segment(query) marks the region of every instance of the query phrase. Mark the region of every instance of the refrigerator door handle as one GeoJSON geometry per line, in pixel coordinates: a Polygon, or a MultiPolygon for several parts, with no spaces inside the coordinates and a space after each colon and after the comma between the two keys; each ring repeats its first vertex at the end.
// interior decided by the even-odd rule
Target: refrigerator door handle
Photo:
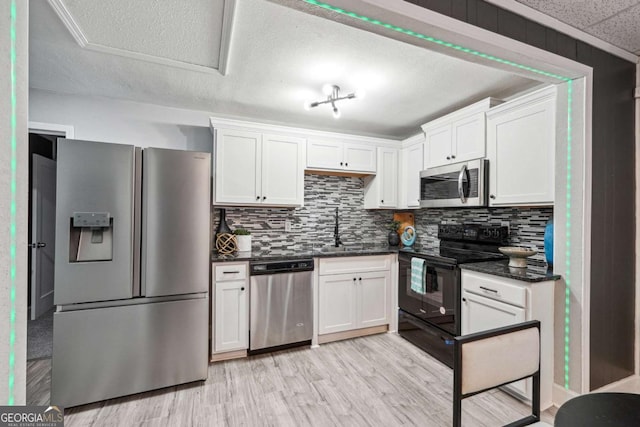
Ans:
{"type": "Polygon", "coordinates": [[[144,295],[144,284],[141,280],[141,218],[142,200],[141,196],[142,190],[142,150],[139,146],[135,148],[134,169],[134,176],[133,223],[133,232],[134,236],[133,243],[133,279],[132,277],[133,291],[132,293],[134,298],[144,295]]]}

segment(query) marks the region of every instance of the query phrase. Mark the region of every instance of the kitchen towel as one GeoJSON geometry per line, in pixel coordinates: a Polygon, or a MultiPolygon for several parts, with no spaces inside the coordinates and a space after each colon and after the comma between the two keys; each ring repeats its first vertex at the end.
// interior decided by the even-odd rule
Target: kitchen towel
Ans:
{"type": "Polygon", "coordinates": [[[424,264],[425,260],[420,258],[411,258],[411,289],[415,292],[423,295],[425,294],[424,273],[424,264]]]}

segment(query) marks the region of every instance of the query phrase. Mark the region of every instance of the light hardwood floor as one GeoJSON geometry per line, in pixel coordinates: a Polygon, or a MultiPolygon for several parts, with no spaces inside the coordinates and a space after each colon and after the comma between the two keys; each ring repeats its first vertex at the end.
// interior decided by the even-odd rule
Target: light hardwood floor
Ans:
{"type": "MultiPolygon", "coordinates": [[[[452,371],[394,333],[372,336],[326,344],[316,349],[302,348],[212,364],[209,368],[209,378],[206,382],[178,386],[65,410],[65,426],[91,426],[114,425],[141,426],[405,426],[451,426],[452,371]]],[[[491,391],[463,400],[463,426],[500,426],[530,413],[529,407],[500,391],[491,391]]],[[[30,377],[28,393],[30,402],[48,404],[50,362],[46,361],[30,362],[28,368],[30,377]]],[[[543,420],[553,425],[554,410],[543,412],[543,420]]]]}

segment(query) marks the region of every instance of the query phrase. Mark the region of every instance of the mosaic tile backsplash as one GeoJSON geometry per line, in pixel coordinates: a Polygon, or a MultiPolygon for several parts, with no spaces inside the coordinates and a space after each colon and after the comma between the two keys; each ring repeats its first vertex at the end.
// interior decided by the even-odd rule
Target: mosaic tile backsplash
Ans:
{"type": "MultiPolygon", "coordinates": [[[[253,250],[306,249],[333,244],[335,220],[335,208],[339,207],[340,235],[344,244],[386,244],[388,231],[387,226],[393,219],[393,210],[364,210],[364,181],[360,178],[314,175],[305,175],[305,196],[304,207],[295,209],[275,208],[226,208],[227,223],[233,228],[246,227],[253,235],[252,244],[253,250]],[[290,223],[291,231],[285,232],[286,221],[290,223]]],[[[417,234],[416,245],[439,247],[437,236],[437,225],[442,222],[453,223],[472,223],[498,225],[509,222],[511,244],[536,248],[540,253],[533,258],[544,261],[544,230],[546,223],[553,215],[553,208],[498,208],[494,209],[424,209],[414,210],[417,234]]],[[[214,208],[212,218],[214,232],[219,222],[219,210],[214,208]]]]}

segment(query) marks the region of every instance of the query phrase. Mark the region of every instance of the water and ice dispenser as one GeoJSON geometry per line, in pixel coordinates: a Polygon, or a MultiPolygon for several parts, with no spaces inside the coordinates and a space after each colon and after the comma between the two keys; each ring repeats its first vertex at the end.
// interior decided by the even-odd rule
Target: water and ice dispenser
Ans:
{"type": "Polygon", "coordinates": [[[110,261],[113,259],[113,219],[109,212],[74,212],[70,219],[69,246],[69,262],[110,261]]]}

